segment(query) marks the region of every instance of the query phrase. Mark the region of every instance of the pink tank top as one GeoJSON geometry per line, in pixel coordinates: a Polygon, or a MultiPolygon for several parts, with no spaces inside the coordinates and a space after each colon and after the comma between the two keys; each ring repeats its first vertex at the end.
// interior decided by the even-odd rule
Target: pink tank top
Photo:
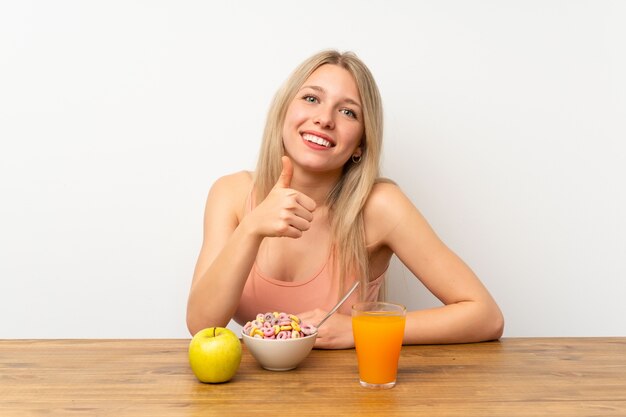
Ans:
{"type": "MultiPolygon", "coordinates": [[[[254,319],[258,313],[272,312],[276,311],[297,314],[318,308],[327,311],[333,307],[340,298],[339,289],[339,278],[332,273],[332,256],[329,256],[326,262],[317,273],[307,279],[294,282],[288,282],[274,279],[263,274],[255,261],[245,285],[238,308],[233,317],[236,322],[241,325],[254,319]]],[[[365,297],[366,301],[374,301],[378,299],[379,291],[385,275],[386,270],[377,278],[369,282],[365,297]]],[[[343,314],[351,315],[351,306],[359,300],[357,289],[337,311],[343,314]]],[[[352,278],[347,280],[345,291],[349,289],[356,279],[352,278]]],[[[251,210],[253,202],[250,197],[247,211],[251,210]]]]}

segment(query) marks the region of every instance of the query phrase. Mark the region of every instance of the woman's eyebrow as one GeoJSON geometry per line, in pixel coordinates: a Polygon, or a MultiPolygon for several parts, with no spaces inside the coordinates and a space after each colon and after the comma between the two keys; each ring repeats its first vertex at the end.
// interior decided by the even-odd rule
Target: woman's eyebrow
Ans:
{"type": "MultiPolygon", "coordinates": [[[[301,89],[305,89],[307,88],[315,90],[321,93],[326,93],[325,89],[320,86],[312,85],[303,85],[301,89]]],[[[343,102],[357,106],[360,108],[361,104],[357,101],[351,98],[347,97],[343,99],[343,102]]]]}
{"type": "Polygon", "coordinates": [[[361,104],[356,101],[350,98],[346,98],[344,101],[349,104],[351,104],[360,108],[361,108],[361,104]]]}
{"type": "Polygon", "coordinates": [[[309,88],[310,89],[316,90],[320,92],[325,93],[325,91],[321,86],[311,85],[303,85],[301,89],[309,88]]]}

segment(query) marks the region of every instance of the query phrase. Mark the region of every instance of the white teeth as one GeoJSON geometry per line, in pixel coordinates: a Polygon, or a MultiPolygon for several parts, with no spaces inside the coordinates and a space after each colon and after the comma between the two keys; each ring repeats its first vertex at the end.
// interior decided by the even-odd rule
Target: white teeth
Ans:
{"type": "Polygon", "coordinates": [[[331,147],[331,142],[328,141],[317,136],[310,134],[303,134],[302,137],[307,141],[329,148],[331,147]]]}

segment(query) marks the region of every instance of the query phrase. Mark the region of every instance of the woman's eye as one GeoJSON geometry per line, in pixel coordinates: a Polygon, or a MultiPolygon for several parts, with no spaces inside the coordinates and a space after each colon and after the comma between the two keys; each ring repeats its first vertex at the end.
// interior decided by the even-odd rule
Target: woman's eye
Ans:
{"type": "Polygon", "coordinates": [[[352,118],[354,118],[356,119],[357,117],[355,112],[349,109],[342,109],[341,112],[346,115],[352,118]]]}
{"type": "Polygon", "coordinates": [[[318,101],[319,100],[315,97],[310,95],[307,95],[303,97],[304,100],[310,103],[317,103],[318,101]]]}

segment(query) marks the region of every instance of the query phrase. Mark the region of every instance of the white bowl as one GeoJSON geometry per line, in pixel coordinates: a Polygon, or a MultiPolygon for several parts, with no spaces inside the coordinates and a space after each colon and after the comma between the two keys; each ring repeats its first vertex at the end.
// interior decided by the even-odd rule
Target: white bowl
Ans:
{"type": "Polygon", "coordinates": [[[317,333],[305,337],[289,339],[267,339],[251,337],[242,333],[243,342],[252,355],[264,369],[275,371],[286,371],[296,368],[309,354],[315,343],[317,333]]]}

